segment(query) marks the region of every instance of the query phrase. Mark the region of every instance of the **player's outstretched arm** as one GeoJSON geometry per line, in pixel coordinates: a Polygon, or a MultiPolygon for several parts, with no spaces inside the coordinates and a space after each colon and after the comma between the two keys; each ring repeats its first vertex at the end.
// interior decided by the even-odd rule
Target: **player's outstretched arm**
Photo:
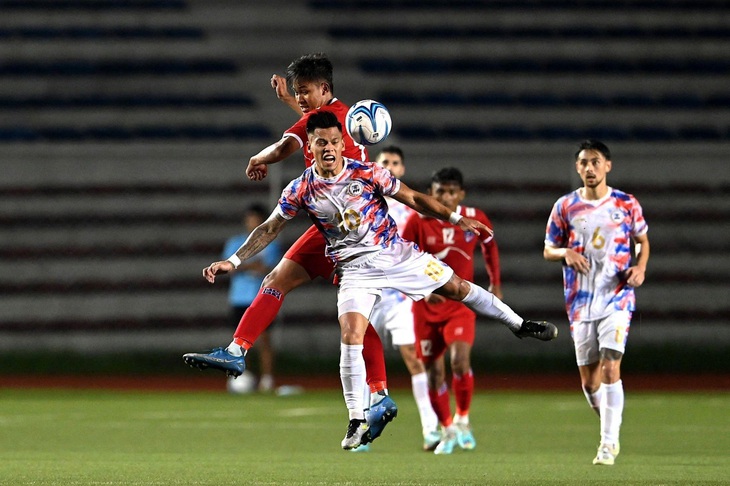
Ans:
{"type": "Polygon", "coordinates": [[[267,175],[268,171],[267,165],[277,163],[291,155],[299,149],[299,144],[293,137],[285,136],[277,142],[266,147],[257,154],[250,158],[246,171],[246,175],[250,180],[257,181],[264,179],[267,175]]]}
{"type": "Polygon", "coordinates": [[[299,117],[303,114],[293,95],[289,92],[285,78],[276,74],[273,74],[270,83],[276,94],[277,98],[291,108],[299,117]]]}
{"type": "Polygon", "coordinates": [[[226,260],[214,262],[203,270],[203,275],[210,283],[214,283],[216,276],[231,272],[239,266],[244,261],[260,252],[276,238],[288,221],[287,219],[274,212],[266,221],[254,229],[246,240],[233,255],[226,260]]]}
{"type": "Polygon", "coordinates": [[[437,218],[444,221],[449,221],[459,226],[462,230],[471,232],[477,235],[486,234],[493,234],[492,230],[482,223],[474,219],[459,216],[452,212],[432,196],[414,190],[401,182],[399,191],[391,197],[422,214],[437,218]]]}

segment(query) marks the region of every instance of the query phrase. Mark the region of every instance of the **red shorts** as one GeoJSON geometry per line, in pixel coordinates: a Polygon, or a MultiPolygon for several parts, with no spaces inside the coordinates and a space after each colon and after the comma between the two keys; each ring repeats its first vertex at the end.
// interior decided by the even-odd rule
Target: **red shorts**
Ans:
{"type": "Polygon", "coordinates": [[[284,257],[297,263],[305,269],[312,280],[319,276],[325,279],[330,279],[334,271],[334,263],[325,256],[325,251],[326,243],[324,238],[313,224],[289,249],[285,254],[284,257]]]}
{"type": "Polygon", "coordinates": [[[449,346],[456,341],[466,342],[473,346],[475,335],[476,315],[464,305],[463,311],[455,312],[446,321],[429,322],[414,304],[414,327],[417,345],[416,349],[418,357],[427,364],[441,357],[449,346]]]}

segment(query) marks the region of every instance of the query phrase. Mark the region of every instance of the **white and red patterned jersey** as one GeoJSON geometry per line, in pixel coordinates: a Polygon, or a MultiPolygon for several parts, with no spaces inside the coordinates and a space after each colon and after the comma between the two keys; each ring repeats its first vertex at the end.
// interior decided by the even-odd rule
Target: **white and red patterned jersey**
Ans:
{"type": "Polygon", "coordinates": [[[398,236],[396,222],[389,216],[385,196],[396,194],[400,188],[400,182],[387,170],[373,163],[344,158],[344,168],[337,176],[328,179],[318,176],[313,167],[307,168],[300,177],[290,182],[282,193],[277,209],[278,213],[287,220],[293,218],[300,209],[306,211],[327,242],[326,255],[336,263],[360,255],[373,252],[390,245],[398,236]]]}
{"type": "Polygon", "coordinates": [[[649,228],[643,216],[641,206],[634,196],[609,187],[607,195],[598,200],[588,200],[581,197],[579,189],[558,199],[553,208],[546,228],[545,245],[558,248],[570,248],[588,259],[590,267],[589,273],[584,275],[567,266],[563,265],[564,289],[567,313],[571,322],[601,319],[618,310],[635,311],[635,296],[633,287],[627,285],[624,273],[631,265],[631,238],[646,234],[649,228]]]}
{"type": "Polygon", "coordinates": [[[312,166],[314,162],[313,155],[310,150],[307,143],[308,139],[306,131],[306,125],[309,117],[316,113],[326,111],[334,113],[338,121],[342,124],[343,130],[342,134],[344,143],[343,156],[361,161],[365,161],[369,160],[368,152],[365,146],[356,143],[344,128],[346,125],[345,118],[350,107],[336,98],[333,98],[328,104],[304,114],[295,124],[284,132],[284,137],[291,137],[297,140],[303,152],[306,167],[312,166]]]}

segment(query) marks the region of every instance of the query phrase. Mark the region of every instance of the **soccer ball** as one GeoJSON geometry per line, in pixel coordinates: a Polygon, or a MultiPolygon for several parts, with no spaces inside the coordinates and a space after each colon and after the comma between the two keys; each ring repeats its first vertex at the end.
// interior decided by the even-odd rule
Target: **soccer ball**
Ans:
{"type": "Polygon", "coordinates": [[[237,378],[229,377],[227,380],[227,389],[229,393],[238,395],[239,394],[246,394],[254,392],[256,389],[256,377],[250,370],[245,370],[242,375],[238,376],[237,378]]]}
{"type": "Polygon", "coordinates": [[[352,105],[348,111],[345,119],[347,131],[356,142],[363,145],[373,145],[382,141],[388,137],[392,127],[392,121],[388,110],[382,103],[372,100],[363,100],[352,105]]]}

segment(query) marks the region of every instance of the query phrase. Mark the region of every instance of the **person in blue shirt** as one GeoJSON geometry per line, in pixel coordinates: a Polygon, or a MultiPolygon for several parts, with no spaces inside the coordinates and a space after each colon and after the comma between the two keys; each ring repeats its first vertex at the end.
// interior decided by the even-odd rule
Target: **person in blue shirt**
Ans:
{"type": "MultiPolygon", "coordinates": [[[[231,317],[236,327],[244,313],[256,296],[265,275],[269,273],[282,257],[280,246],[275,241],[260,253],[254,257],[241,264],[236,271],[231,274],[228,299],[231,311],[231,317]]],[[[252,230],[264,222],[269,215],[269,211],[261,204],[256,203],[248,207],[244,214],[243,222],[246,232],[227,239],[222,255],[226,258],[237,250],[245,241],[252,230]]],[[[268,330],[263,333],[258,341],[256,349],[259,355],[260,363],[260,374],[258,385],[259,391],[272,391],[274,386],[273,369],[274,355],[268,330]]],[[[235,389],[235,382],[230,384],[231,388],[235,389]]]]}

